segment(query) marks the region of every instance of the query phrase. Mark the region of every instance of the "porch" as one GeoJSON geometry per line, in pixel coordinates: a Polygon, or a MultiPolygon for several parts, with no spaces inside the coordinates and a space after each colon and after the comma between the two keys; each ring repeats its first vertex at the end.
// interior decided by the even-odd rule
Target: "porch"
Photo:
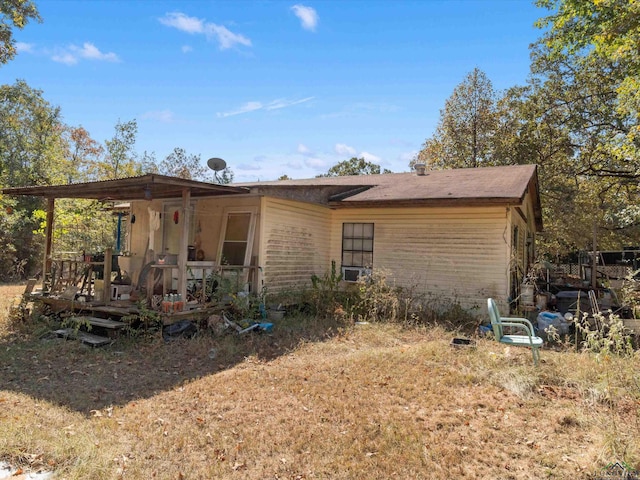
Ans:
{"type": "Polygon", "coordinates": [[[236,208],[231,215],[227,211],[248,189],[151,174],[136,177],[71,185],[20,187],[3,189],[3,194],[42,197],[46,200],[46,222],[41,286],[33,296],[40,299],[52,310],[124,317],[141,314],[146,309],[160,315],[164,324],[186,319],[199,319],[225,300],[223,295],[251,289],[255,291],[260,282],[256,257],[251,255],[256,207],[252,205],[250,214],[239,215],[236,208]],[[98,200],[109,210],[119,203],[117,238],[113,243],[116,248],[105,248],[98,252],[61,252],[54,249],[55,201],[62,198],[98,200]],[[124,214],[128,219],[129,242],[120,242],[121,220],[124,214]],[[211,221],[210,209],[224,210],[218,205],[224,205],[225,221],[211,221]],[[238,229],[238,221],[246,237],[240,241],[232,237],[238,229]],[[200,244],[200,228],[204,238],[202,249],[195,250],[193,243],[200,244]],[[226,237],[227,220],[230,226],[226,237]],[[171,309],[165,306],[170,299],[171,309]]]}

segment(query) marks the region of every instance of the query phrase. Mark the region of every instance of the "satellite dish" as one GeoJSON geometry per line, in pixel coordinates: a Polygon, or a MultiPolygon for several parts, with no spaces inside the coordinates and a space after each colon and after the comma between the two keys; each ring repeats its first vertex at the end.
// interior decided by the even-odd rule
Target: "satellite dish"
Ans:
{"type": "Polygon", "coordinates": [[[227,167],[225,160],[224,160],[220,158],[214,158],[216,157],[208,159],[207,164],[210,169],[216,172],[219,171],[223,170],[227,167]]]}

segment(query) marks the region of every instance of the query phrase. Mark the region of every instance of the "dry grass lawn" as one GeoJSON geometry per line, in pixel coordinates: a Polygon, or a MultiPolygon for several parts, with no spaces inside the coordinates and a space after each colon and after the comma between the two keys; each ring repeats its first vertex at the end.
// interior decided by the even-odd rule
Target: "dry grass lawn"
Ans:
{"type": "Polygon", "coordinates": [[[40,324],[20,325],[7,319],[8,302],[24,288],[0,286],[0,459],[25,468],[50,470],[63,479],[388,479],[437,479],[462,478],[494,479],[587,478],[614,460],[640,469],[640,358],[599,357],[570,350],[543,350],[540,368],[534,368],[528,350],[509,349],[482,338],[475,349],[454,349],[448,345],[454,334],[435,327],[404,328],[391,324],[343,325],[310,319],[287,319],[277,324],[272,334],[210,335],[167,343],[158,338],[119,341],[98,350],[41,335],[45,328],[40,324]]]}

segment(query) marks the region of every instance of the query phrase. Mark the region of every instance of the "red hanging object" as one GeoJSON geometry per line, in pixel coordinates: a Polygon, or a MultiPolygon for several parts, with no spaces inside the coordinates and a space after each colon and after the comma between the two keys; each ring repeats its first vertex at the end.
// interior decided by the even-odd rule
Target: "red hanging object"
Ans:
{"type": "Polygon", "coordinates": [[[179,212],[180,211],[176,210],[173,215],[173,220],[175,224],[178,224],[179,222],[179,212]]]}

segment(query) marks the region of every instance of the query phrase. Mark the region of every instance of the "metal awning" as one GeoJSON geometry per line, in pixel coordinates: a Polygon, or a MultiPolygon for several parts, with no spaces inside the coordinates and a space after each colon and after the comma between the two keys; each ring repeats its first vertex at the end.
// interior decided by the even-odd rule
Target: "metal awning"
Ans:
{"type": "Polygon", "coordinates": [[[44,186],[12,187],[2,189],[3,194],[10,195],[32,196],[50,198],[77,198],[94,199],[104,201],[123,201],[180,198],[185,190],[190,190],[190,197],[242,194],[249,193],[249,188],[203,182],[156,174],[148,174],[141,176],[92,182],[62,185],[44,186]]]}

